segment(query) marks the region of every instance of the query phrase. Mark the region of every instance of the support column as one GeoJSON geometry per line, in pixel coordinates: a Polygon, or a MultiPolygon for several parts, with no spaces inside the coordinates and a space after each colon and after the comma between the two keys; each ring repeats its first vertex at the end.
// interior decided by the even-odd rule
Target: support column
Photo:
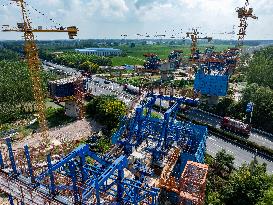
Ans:
{"type": "Polygon", "coordinates": [[[117,186],[117,202],[122,202],[123,200],[123,196],[124,188],[121,182],[122,182],[123,177],[124,179],[124,173],[123,168],[121,165],[118,169],[118,173],[117,186]]]}
{"type": "Polygon", "coordinates": [[[12,139],[8,138],[7,137],[6,142],[8,149],[9,156],[11,163],[13,171],[13,173],[15,176],[18,175],[18,174],[15,161],[12,149],[11,140],[12,139]]]}
{"type": "Polygon", "coordinates": [[[1,151],[0,152],[0,169],[3,169],[4,167],[3,157],[1,151]]]}
{"type": "Polygon", "coordinates": [[[77,182],[76,173],[75,166],[74,162],[69,162],[69,168],[72,180],[73,186],[72,184],[73,188],[74,202],[74,204],[79,204],[78,190],[77,186],[77,182]]]}
{"type": "Polygon", "coordinates": [[[84,183],[87,179],[87,177],[83,167],[84,166],[86,162],[84,154],[81,154],[80,157],[80,169],[82,176],[82,183],[84,183]]]}
{"type": "Polygon", "coordinates": [[[96,194],[95,192],[96,196],[96,204],[99,205],[100,205],[100,196],[99,189],[98,180],[96,177],[95,182],[95,190],[96,194]]]}
{"type": "Polygon", "coordinates": [[[55,189],[56,191],[54,180],[54,176],[52,171],[52,167],[51,158],[50,154],[48,155],[47,155],[48,171],[50,179],[50,193],[54,196],[56,194],[55,189]]]}
{"type": "Polygon", "coordinates": [[[14,198],[10,195],[8,195],[8,197],[10,205],[15,205],[13,199],[14,198]]]}
{"type": "Polygon", "coordinates": [[[217,105],[219,102],[219,96],[209,96],[208,99],[208,104],[211,105],[217,105]]]}
{"type": "Polygon", "coordinates": [[[34,183],[35,181],[35,179],[33,173],[33,169],[32,167],[30,155],[28,146],[26,145],[25,144],[24,151],[25,149],[25,154],[28,166],[28,170],[30,178],[31,178],[31,182],[34,183]]]}

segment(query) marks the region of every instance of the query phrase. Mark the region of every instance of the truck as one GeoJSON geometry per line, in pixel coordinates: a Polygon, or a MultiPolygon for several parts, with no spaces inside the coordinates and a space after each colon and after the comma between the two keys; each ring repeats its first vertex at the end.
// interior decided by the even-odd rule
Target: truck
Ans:
{"type": "Polygon", "coordinates": [[[233,119],[229,117],[224,117],[221,122],[221,129],[223,129],[228,130],[241,135],[248,137],[250,135],[251,129],[251,125],[244,123],[238,120],[233,119]]]}
{"type": "Polygon", "coordinates": [[[136,95],[140,93],[140,91],[139,87],[136,87],[132,85],[126,84],[123,85],[123,90],[131,94],[136,95]]]}

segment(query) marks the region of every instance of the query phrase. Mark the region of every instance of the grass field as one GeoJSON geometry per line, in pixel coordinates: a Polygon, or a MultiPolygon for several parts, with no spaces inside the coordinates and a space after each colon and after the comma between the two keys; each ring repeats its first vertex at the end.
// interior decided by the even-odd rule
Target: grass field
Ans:
{"type": "MultiPolygon", "coordinates": [[[[136,45],[136,47],[132,48],[129,46],[120,46],[119,48],[125,52],[126,52],[128,56],[124,57],[113,57],[112,60],[114,66],[120,66],[125,64],[134,65],[143,65],[143,61],[145,60],[144,54],[147,53],[154,53],[158,55],[161,59],[167,59],[170,52],[174,50],[183,50],[184,54],[183,55],[184,58],[188,58],[190,53],[190,45],[181,45],[183,46],[175,45],[136,45]]],[[[226,49],[231,46],[225,45],[215,45],[215,49],[216,51],[220,51],[226,49]]],[[[213,46],[213,44],[210,44],[206,45],[201,45],[200,44],[199,49],[202,53],[204,51],[206,47],[211,46],[213,46]]]]}
{"type": "Polygon", "coordinates": [[[128,57],[129,56],[125,57],[121,57],[117,56],[119,57],[113,57],[112,60],[113,66],[120,66],[125,64],[130,65],[142,65],[143,63],[143,61],[142,60],[138,60],[134,58],[128,57]]]}

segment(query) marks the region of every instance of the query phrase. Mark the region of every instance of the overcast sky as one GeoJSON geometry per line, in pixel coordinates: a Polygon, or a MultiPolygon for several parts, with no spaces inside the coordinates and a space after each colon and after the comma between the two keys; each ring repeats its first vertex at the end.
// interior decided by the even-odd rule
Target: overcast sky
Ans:
{"type": "MultiPolygon", "coordinates": [[[[121,34],[127,34],[129,38],[137,38],[136,33],[153,35],[158,34],[167,34],[167,36],[175,35],[177,38],[185,36],[185,32],[194,27],[198,27],[202,33],[213,36],[214,38],[231,39],[233,35],[224,35],[219,33],[228,32],[232,32],[234,24],[236,33],[238,30],[237,26],[239,22],[236,15],[235,8],[244,5],[244,0],[26,0],[29,4],[28,8],[34,25],[51,26],[57,25],[48,19],[53,19],[64,26],[75,25],[80,29],[78,38],[121,38],[121,34]],[[42,16],[39,12],[46,14],[42,16]]],[[[254,13],[260,18],[257,20],[249,19],[249,25],[247,32],[247,39],[273,39],[273,0],[250,0],[251,7],[254,7],[254,13]]],[[[15,3],[9,4],[10,0],[0,0],[0,24],[16,25],[17,22],[22,22],[20,12],[15,3]]],[[[66,34],[38,34],[38,39],[66,39],[66,34]]],[[[6,33],[0,32],[0,39],[21,39],[21,33],[6,33]]]]}

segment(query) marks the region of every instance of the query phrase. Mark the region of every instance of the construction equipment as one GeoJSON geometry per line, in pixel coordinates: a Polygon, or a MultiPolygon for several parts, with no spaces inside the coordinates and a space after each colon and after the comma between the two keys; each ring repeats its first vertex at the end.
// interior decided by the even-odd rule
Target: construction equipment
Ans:
{"type": "Polygon", "coordinates": [[[66,78],[54,81],[49,81],[48,84],[48,89],[49,97],[53,99],[55,103],[59,104],[61,102],[65,102],[65,114],[68,116],[76,118],[81,119],[84,117],[84,97],[88,95],[89,94],[87,88],[87,86],[88,78],[80,76],[78,76],[74,77],[66,78]]]}
{"type": "Polygon", "coordinates": [[[159,72],[160,62],[161,61],[159,57],[155,54],[151,53],[147,53],[143,55],[146,57],[146,60],[144,64],[144,69],[146,72],[150,72],[155,73],[159,72]]]}
{"type": "Polygon", "coordinates": [[[171,64],[171,68],[172,67],[175,69],[179,69],[179,67],[182,61],[182,55],[183,51],[181,50],[174,50],[169,54],[168,59],[171,64]]]}
{"type": "Polygon", "coordinates": [[[190,204],[200,205],[204,204],[205,193],[206,181],[208,170],[208,166],[204,164],[196,163],[197,162],[188,161],[182,174],[180,179],[180,191],[179,189],[181,200],[180,205],[190,204]]]}
{"type": "Polygon", "coordinates": [[[199,51],[197,49],[197,43],[198,39],[205,39],[209,41],[207,42],[211,42],[212,41],[212,37],[198,37],[199,33],[197,29],[191,29],[194,31],[190,32],[187,32],[186,34],[188,38],[190,37],[192,41],[191,50],[191,55],[190,60],[194,63],[199,57],[198,58],[199,51]]]}
{"type": "Polygon", "coordinates": [[[37,29],[33,29],[31,23],[30,16],[29,18],[27,7],[26,9],[26,4],[25,0],[11,0],[12,2],[16,2],[21,9],[23,21],[23,23],[17,23],[17,28],[3,28],[3,32],[24,32],[25,47],[24,49],[26,54],[26,58],[28,63],[28,67],[30,72],[30,75],[32,82],[33,93],[38,113],[38,120],[40,127],[41,132],[43,137],[46,137],[48,128],[47,125],[45,113],[44,93],[42,87],[40,67],[41,65],[38,54],[38,49],[35,41],[34,32],[63,32],[68,33],[69,39],[73,39],[77,34],[78,30],[75,26],[67,27],[68,28],[61,27],[58,29],[44,29],[44,30],[40,27],[37,29]]]}
{"type": "Polygon", "coordinates": [[[243,46],[243,42],[246,35],[246,29],[248,25],[247,23],[247,19],[249,18],[258,19],[258,17],[253,14],[253,8],[249,8],[249,2],[250,1],[246,0],[245,5],[245,6],[240,8],[236,8],[236,12],[238,13],[238,17],[240,20],[239,31],[237,35],[238,35],[238,40],[237,47],[240,48],[243,46]]]}

